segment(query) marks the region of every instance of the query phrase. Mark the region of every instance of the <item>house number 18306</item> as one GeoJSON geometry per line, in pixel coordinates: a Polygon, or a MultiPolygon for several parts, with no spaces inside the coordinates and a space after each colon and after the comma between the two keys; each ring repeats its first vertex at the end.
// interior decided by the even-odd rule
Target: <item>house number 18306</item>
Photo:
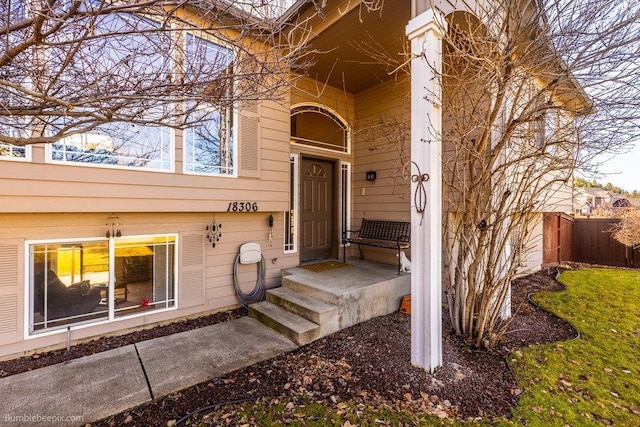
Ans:
{"type": "Polygon", "coordinates": [[[258,206],[257,202],[229,202],[227,212],[258,212],[258,206]]]}

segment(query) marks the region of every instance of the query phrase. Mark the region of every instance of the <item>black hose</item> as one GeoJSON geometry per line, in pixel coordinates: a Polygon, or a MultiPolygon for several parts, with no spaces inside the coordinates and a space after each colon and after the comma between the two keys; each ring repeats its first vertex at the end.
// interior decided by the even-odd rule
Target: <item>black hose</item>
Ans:
{"type": "Polygon", "coordinates": [[[249,304],[261,301],[264,299],[266,291],[265,286],[265,260],[263,256],[261,256],[261,261],[257,263],[257,277],[256,284],[253,290],[245,294],[241,289],[238,280],[238,267],[240,259],[240,254],[238,254],[234,262],[233,269],[234,287],[239,300],[243,307],[248,309],[249,304]]]}
{"type": "Polygon", "coordinates": [[[223,406],[229,405],[249,402],[258,400],[255,398],[246,398],[244,399],[235,400],[233,401],[221,402],[204,407],[196,410],[187,414],[178,420],[177,420],[175,425],[178,426],[190,418],[194,415],[202,412],[212,410],[216,410],[223,406]]]}

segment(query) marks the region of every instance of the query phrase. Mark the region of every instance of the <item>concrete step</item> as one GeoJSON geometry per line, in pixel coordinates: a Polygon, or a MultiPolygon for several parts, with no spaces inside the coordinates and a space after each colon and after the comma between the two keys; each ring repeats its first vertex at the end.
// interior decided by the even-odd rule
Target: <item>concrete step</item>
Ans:
{"type": "Polygon", "coordinates": [[[305,345],[319,338],[320,336],[320,326],[279,306],[268,301],[249,305],[249,315],[257,319],[261,322],[285,336],[298,345],[305,345]]]}
{"type": "Polygon", "coordinates": [[[310,296],[326,303],[338,306],[341,302],[340,297],[334,293],[317,286],[315,284],[313,276],[295,274],[282,277],[282,287],[289,289],[298,293],[310,296]]]}
{"type": "Polygon", "coordinates": [[[319,336],[326,336],[339,330],[339,310],[337,305],[330,304],[308,295],[293,290],[285,287],[279,287],[267,291],[267,300],[319,325],[321,330],[319,336]]]}

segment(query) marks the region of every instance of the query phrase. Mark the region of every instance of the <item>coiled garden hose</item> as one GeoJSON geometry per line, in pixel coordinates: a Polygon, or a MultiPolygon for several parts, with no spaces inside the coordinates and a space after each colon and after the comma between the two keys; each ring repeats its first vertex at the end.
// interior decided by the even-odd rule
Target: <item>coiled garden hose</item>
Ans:
{"type": "Polygon", "coordinates": [[[234,287],[239,300],[243,307],[248,308],[249,304],[261,301],[264,299],[266,291],[265,286],[265,260],[263,256],[261,256],[261,260],[257,263],[257,277],[256,284],[253,290],[245,294],[240,287],[238,277],[238,266],[240,262],[240,254],[238,254],[234,262],[233,269],[234,287]]]}

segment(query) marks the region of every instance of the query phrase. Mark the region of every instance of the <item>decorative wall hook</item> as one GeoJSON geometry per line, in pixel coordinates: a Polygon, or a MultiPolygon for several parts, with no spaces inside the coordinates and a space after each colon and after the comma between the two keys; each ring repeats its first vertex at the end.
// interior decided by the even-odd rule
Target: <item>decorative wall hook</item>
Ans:
{"type": "Polygon", "coordinates": [[[207,233],[207,239],[214,249],[216,246],[216,244],[220,239],[222,235],[221,230],[223,224],[217,224],[215,220],[211,220],[213,221],[205,226],[207,233]]]}
{"type": "Polygon", "coordinates": [[[119,227],[120,226],[119,222],[119,218],[116,214],[107,217],[107,223],[105,224],[107,228],[105,235],[106,238],[108,239],[112,237],[117,238],[121,237],[122,235],[121,231],[119,227]]]}
{"type": "Polygon", "coordinates": [[[424,184],[430,179],[429,173],[422,173],[417,163],[413,161],[410,161],[405,164],[403,171],[403,179],[411,179],[411,181],[417,184],[414,193],[414,205],[417,213],[421,215],[420,225],[422,225],[427,204],[427,192],[424,184]],[[417,170],[416,174],[411,174],[411,165],[414,165],[417,170]]]}

